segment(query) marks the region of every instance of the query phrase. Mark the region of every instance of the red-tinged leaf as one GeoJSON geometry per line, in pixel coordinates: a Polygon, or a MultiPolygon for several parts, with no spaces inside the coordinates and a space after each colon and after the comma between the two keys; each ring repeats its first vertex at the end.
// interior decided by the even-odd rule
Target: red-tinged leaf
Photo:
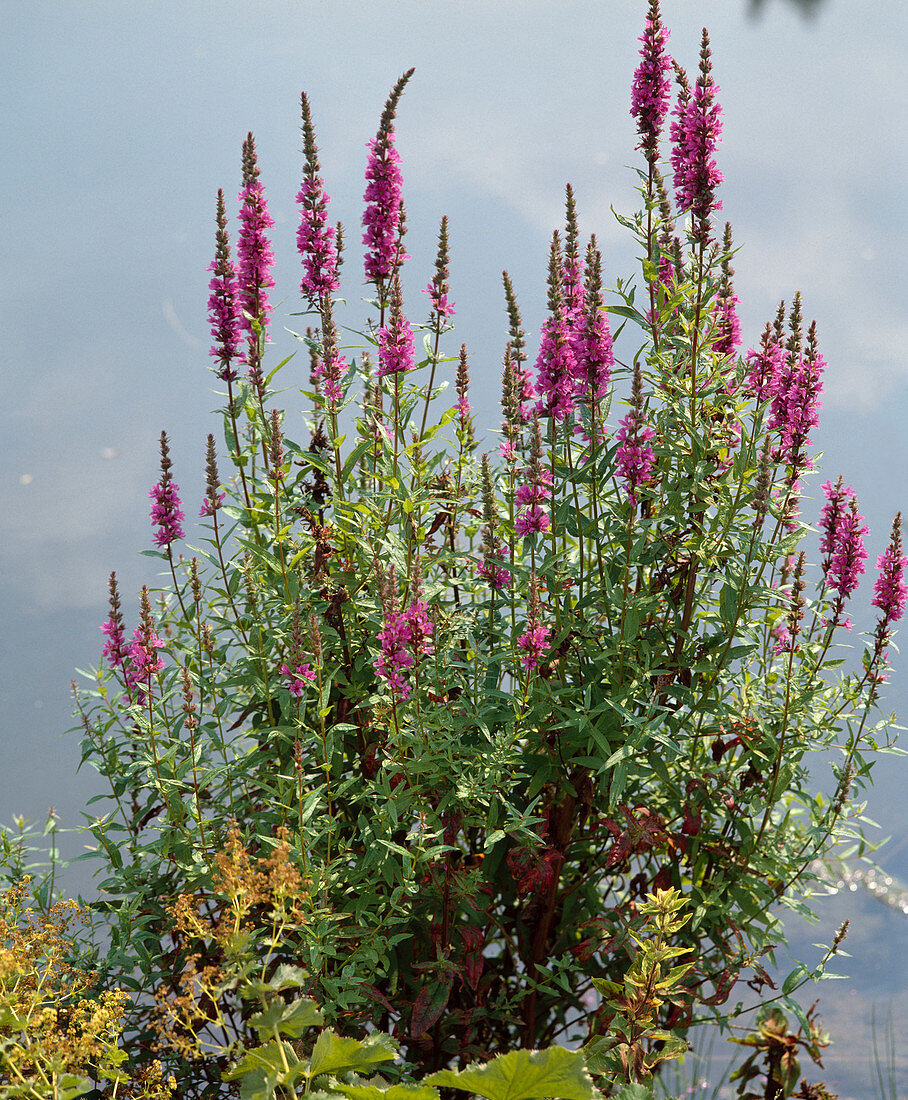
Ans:
{"type": "Polygon", "coordinates": [[[371,985],[365,983],[361,983],[360,988],[364,993],[372,999],[380,1003],[392,1013],[396,1014],[397,1011],[377,988],[371,985]]]}
{"type": "Polygon", "coordinates": [[[467,983],[473,991],[477,990],[478,986],[484,967],[484,957],[480,954],[471,954],[466,957],[464,964],[464,973],[467,983]]]}
{"type": "Polygon", "coordinates": [[[442,1014],[447,1004],[452,987],[453,982],[451,978],[446,981],[434,981],[428,982],[422,986],[413,1007],[411,1023],[411,1036],[415,1038],[425,1033],[435,1024],[442,1014]]]}

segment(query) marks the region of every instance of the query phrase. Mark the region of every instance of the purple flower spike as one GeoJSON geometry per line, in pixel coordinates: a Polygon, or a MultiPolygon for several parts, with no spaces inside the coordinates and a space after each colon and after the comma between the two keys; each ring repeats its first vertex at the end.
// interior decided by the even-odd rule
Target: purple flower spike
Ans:
{"type": "Polygon", "coordinates": [[[668,32],[662,24],[658,0],[650,0],[649,10],[644,32],[640,39],[643,48],[639,51],[641,60],[635,73],[632,91],[632,103],[630,112],[637,122],[637,127],[641,140],[638,147],[643,150],[647,160],[654,163],[658,158],[658,143],[668,106],[670,91],[670,83],[667,74],[671,67],[671,59],[665,50],[669,36],[668,32]]]}
{"type": "Polygon", "coordinates": [[[390,299],[390,315],[388,325],[379,331],[379,362],[378,373],[379,377],[391,374],[401,374],[413,369],[415,360],[413,335],[411,327],[403,312],[399,278],[395,272],[392,281],[390,299]]]}
{"type": "Polygon", "coordinates": [[[363,217],[363,243],[366,248],[364,267],[367,280],[379,286],[409,257],[402,250],[402,176],[400,170],[400,158],[394,144],[395,138],[393,124],[398,101],[414,69],[409,69],[398,81],[385,105],[376,137],[368,142],[369,154],[366,172],[367,186],[364,195],[366,207],[363,217]]]}
{"type": "Polygon", "coordinates": [[[690,210],[693,218],[693,239],[705,245],[711,237],[710,218],[713,211],[721,209],[721,203],[715,199],[715,189],[723,180],[713,157],[722,128],[720,104],[715,100],[719,90],[712,77],[708,32],[704,27],[700,59],[700,71],[692,94],[680,69],[676,68],[681,90],[675,111],[676,119],[671,125],[672,161],[677,203],[680,210],[690,210]]]}
{"type": "Polygon", "coordinates": [[[395,580],[393,566],[387,575],[380,574],[380,585],[384,618],[383,626],[377,636],[382,650],[374,663],[375,670],[401,699],[408,699],[411,688],[404,676],[417,664],[420,657],[434,654],[434,648],[431,641],[434,627],[428,616],[426,602],[420,598],[418,563],[417,558],[414,562],[413,590],[416,597],[407,610],[399,611],[396,606],[395,580]]]}
{"type": "Polygon", "coordinates": [[[250,131],[243,145],[243,186],[238,196],[240,204],[240,228],[237,245],[239,294],[241,309],[250,316],[241,318],[243,327],[251,339],[255,339],[251,320],[256,320],[266,332],[271,306],[268,301],[267,290],[275,285],[270,272],[275,259],[265,231],[275,225],[267,209],[264,188],[260,181],[253,136],[250,131]]]}
{"type": "Polygon", "coordinates": [[[635,507],[637,503],[636,489],[650,480],[655,461],[655,455],[649,442],[655,435],[654,430],[647,425],[643,408],[642,379],[639,364],[635,362],[631,410],[621,422],[617,436],[618,441],[616,474],[625,483],[630,504],[635,507]]]}
{"type": "Polygon", "coordinates": [[[108,640],[104,643],[102,653],[111,668],[121,668],[130,648],[125,643],[125,632],[115,572],[111,572],[109,579],[109,600],[110,614],[108,619],[100,628],[108,640]]]}
{"type": "Polygon", "coordinates": [[[424,290],[429,296],[431,307],[429,325],[440,330],[455,313],[455,304],[448,299],[449,287],[448,283],[449,267],[448,218],[443,216],[441,221],[438,240],[438,248],[434,275],[424,290]]]}
{"type": "MultiPolygon", "coordinates": [[[[822,509],[820,523],[823,534],[820,544],[820,552],[826,555],[821,566],[828,588],[838,594],[833,607],[833,622],[840,621],[845,603],[857,587],[859,576],[865,572],[864,562],[868,556],[862,538],[869,531],[857,509],[857,503],[853,489],[843,484],[843,478],[839,477],[834,487],[828,480],[822,487],[828,503],[822,509]]],[[[846,627],[851,625],[845,620],[846,627]]]]}
{"type": "Polygon", "coordinates": [[[542,463],[542,450],[541,431],[538,417],[534,412],[532,424],[531,461],[525,472],[528,479],[516,490],[516,503],[524,509],[515,519],[515,532],[522,537],[535,533],[549,531],[551,524],[550,516],[542,507],[551,497],[551,473],[542,463]]]}
{"type": "Polygon", "coordinates": [[[904,575],[908,561],[902,553],[901,520],[901,513],[898,513],[894,520],[889,544],[886,551],[878,558],[877,564],[880,574],[875,584],[872,604],[884,613],[877,628],[877,634],[881,637],[889,634],[889,625],[900,620],[904,612],[908,590],[904,581],[904,575]]]}
{"type": "Polygon", "coordinates": [[[239,309],[237,276],[230,256],[223,191],[218,190],[217,211],[216,257],[207,270],[214,272],[209,284],[210,294],[208,301],[211,335],[215,342],[208,353],[218,360],[217,376],[223,381],[232,383],[237,377],[237,372],[231,366],[231,361],[239,356],[241,318],[239,309]]]}
{"type": "Polygon", "coordinates": [[[521,659],[521,663],[528,670],[533,670],[537,668],[542,654],[547,647],[550,633],[549,628],[541,624],[541,608],[536,575],[534,571],[531,575],[527,629],[517,640],[518,646],[524,650],[524,655],[521,659]]]}
{"type": "Polygon", "coordinates": [[[304,272],[300,290],[313,303],[318,303],[323,295],[327,295],[339,288],[337,237],[335,228],[327,225],[327,209],[330,198],[324,190],[308,100],[303,92],[301,98],[302,127],[304,139],[305,169],[304,179],[296,200],[301,208],[301,220],[297,235],[297,247],[303,259],[304,272]]]}
{"type": "Polygon", "coordinates": [[[158,547],[169,547],[172,542],[185,536],[181,523],[184,518],[178,493],[178,485],[172,480],[170,459],[166,433],[162,431],[160,441],[162,474],[160,482],[154,485],[149,494],[153,502],[151,510],[151,521],[157,528],[152,539],[158,547]]]}
{"type": "MultiPolygon", "coordinates": [[[[819,422],[820,395],[823,388],[822,377],[826,364],[817,347],[815,322],[810,326],[807,352],[803,354],[794,335],[785,352],[776,382],[768,428],[779,435],[779,444],[773,451],[774,460],[783,461],[794,469],[809,467],[806,449],[811,443],[810,432],[819,422]]],[[[799,318],[800,303],[796,295],[792,318],[799,318]]]]}
{"type": "Polygon", "coordinates": [[[164,669],[164,660],[157,655],[156,650],[163,647],[165,643],[157,634],[152,620],[149,596],[147,587],[143,585],[141,597],[140,625],[134,630],[134,640],[129,649],[129,660],[125,668],[125,679],[127,688],[130,692],[135,689],[135,698],[141,705],[145,703],[152,692],[152,676],[164,669]]]}

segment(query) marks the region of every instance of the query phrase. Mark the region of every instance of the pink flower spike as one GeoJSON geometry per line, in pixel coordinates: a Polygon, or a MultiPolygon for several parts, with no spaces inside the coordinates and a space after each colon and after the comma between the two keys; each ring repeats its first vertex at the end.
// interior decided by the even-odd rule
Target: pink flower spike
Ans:
{"type": "Polygon", "coordinates": [[[403,313],[399,278],[395,272],[391,287],[389,324],[379,331],[379,361],[378,376],[403,373],[413,369],[415,357],[413,332],[407,319],[403,313]]]}
{"type": "Polygon", "coordinates": [[[272,308],[269,302],[267,290],[275,285],[271,273],[274,260],[273,252],[265,231],[275,225],[267,209],[264,188],[260,181],[253,136],[250,132],[243,144],[243,186],[238,196],[240,227],[237,246],[240,307],[247,316],[242,317],[241,324],[251,339],[255,339],[252,324],[253,320],[258,322],[267,335],[268,318],[272,308]]]}
{"type": "Polygon", "coordinates": [[[901,513],[898,513],[894,520],[889,544],[885,552],[878,557],[877,566],[880,573],[875,585],[872,604],[884,613],[877,629],[878,637],[888,634],[889,625],[900,620],[904,612],[908,590],[904,581],[904,575],[908,562],[902,552],[901,513]]]}
{"type": "Polygon", "coordinates": [[[658,143],[668,106],[670,91],[670,84],[667,74],[671,66],[671,59],[665,49],[669,36],[668,32],[662,24],[658,0],[650,0],[648,15],[643,34],[639,40],[642,45],[640,52],[641,60],[635,73],[632,91],[631,115],[636,119],[638,132],[641,139],[637,147],[643,150],[648,160],[654,162],[658,157],[658,143]]]}
{"type": "Polygon", "coordinates": [[[237,378],[237,373],[232,367],[232,360],[239,356],[241,320],[238,298],[238,286],[236,273],[230,255],[223,190],[218,190],[216,220],[217,225],[216,242],[216,256],[207,269],[214,274],[209,284],[210,294],[208,301],[210,330],[214,343],[208,353],[220,363],[215,371],[222,381],[231,382],[237,378]]]}
{"type": "Polygon", "coordinates": [[[379,285],[409,257],[402,250],[401,241],[403,226],[402,180],[399,155],[395,147],[394,119],[398,101],[413,70],[409,69],[397,82],[385,105],[376,137],[368,142],[369,155],[365,176],[367,184],[364,196],[366,207],[362,221],[364,228],[363,243],[366,248],[364,267],[366,279],[379,285]]]}
{"type": "Polygon", "coordinates": [[[527,627],[525,631],[517,640],[518,646],[524,650],[524,655],[521,659],[521,664],[528,670],[533,670],[537,668],[542,654],[547,647],[550,633],[549,628],[541,624],[541,608],[536,573],[531,573],[527,627]]]}
{"type": "Polygon", "coordinates": [[[158,547],[168,547],[173,541],[185,537],[181,522],[184,518],[178,493],[178,485],[172,480],[170,459],[166,433],[162,431],[160,439],[161,459],[161,479],[148,493],[153,502],[150,515],[151,523],[157,527],[152,539],[158,547]]]}
{"type": "Polygon", "coordinates": [[[301,93],[302,128],[304,139],[305,169],[303,182],[295,201],[301,208],[300,224],[297,233],[297,246],[303,260],[304,274],[300,285],[302,293],[314,304],[318,304],[321,297],[339,289],[339,261],[336,228],[327,225],[327,209],[330,199],[323,186],[307,94],[301,93]]]}
{"type": "Polygon", "coordinates": [[[715,189],[724,180],[714,161],[715,148],[722,131],[721,108],[716,99],[719,89],[712,77],[709,38],[705,27],[702,34],[699,74],[692,94],[680,69],[676,69],[681,89],[678,103],[674,111],[676,118],[671,127],[672,152],[671,157],[678,210],[690,210],[693,221],[693,239],[705,245],[711,237],[710,217],[713,212],[721,209],[721,203],[715,199],[715,189]]]}

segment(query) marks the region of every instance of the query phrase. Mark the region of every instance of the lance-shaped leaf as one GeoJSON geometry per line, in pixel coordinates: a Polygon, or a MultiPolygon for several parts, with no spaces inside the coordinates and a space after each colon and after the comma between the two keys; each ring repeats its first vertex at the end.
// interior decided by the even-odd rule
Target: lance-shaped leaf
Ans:
{"type": "Polygon", "coordinates": [[[540,1051],[520,1050],[497,1056],[490,1062],[479,1067],[469,1067],[463,1071],[441,1070],[425,1078],[424,1083],[455,1088],[480,1095],[491,1100],[531,1100],[535,1098],[557,1098],[561,1100],[593,1100],[595,1092],[592,1080],[587,1071],[583,1054],[556,1046],[540,1051]]]}
{"type": "Polygon", "coordinates": [[[414,1038],[429,1030],[441,1016],[449,998],[453,983],[453,978],[449,977],[447,981],[429,981],[424,984],[417,995],[412,1011],[411,1034],[414,1038]]]}

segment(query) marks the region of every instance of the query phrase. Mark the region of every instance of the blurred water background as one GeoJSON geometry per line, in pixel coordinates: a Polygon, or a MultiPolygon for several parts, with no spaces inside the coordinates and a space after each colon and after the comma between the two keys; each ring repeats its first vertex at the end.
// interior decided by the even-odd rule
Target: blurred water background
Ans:
{"type": "MultiPolygon", "coordinates": [[[[70,733],[69,679],[98,661],[108,572],[116,568],[127,606],[148,575],[148,489],[158,479],[158,435],[166,427],[188,516],[202,497],[204,441],[218,403],[208,368],[206,305],[217,187],[237,195],[241,141],[252,130],[273,216],[276,259],[273,363],[295,348],[282,326],[299,327],[296,193],[300,180],[299,92],[310,96],[331,211],[347,228],[345,279],[350,324],[361,322],[359,226],[366,149],[388,91],[403,69],[416,65],[397,121],[409,226],[405,302],[420,317],[441,214],[449,215],[457,328],[449,346],[468,343],[478,428],[497,428],[500,364],[506,334],[500,270],[511,273],[532,341],[544,316],[548,240],[562,220],[564,183],[574,185],[583,233],[596,232],[605,254],[607,284],[635,271],[634,248],[610,212],[637,209],[635,137],[628,99],[646,2],[569,0],[391,0],[159,2],[0,3],[5,211],[0,284],[3,358],[0,694],[0,823],[20,814],[42,823],[52,805],[60,821],[63,855],[79,854],[81,811],[100,787],[92,772],[77,772],[79,736],[70,733]]],[[[862,0],[662,0],[673,55],[694,71],[702,25],[709,28],[725,128],[717,160],[727,180],[720,193],[741,250],[734,263],[745,347],[753,345],[781,299],[802,291],[806,319],[816,318],[828,369],[818,447],[826,456],[806,492],[805,515],[819,514],[821,481],[841,474],[854,486],[871,529],[869,569],[852,613],[856,633],[873,625],[868,609],[876,562],[896,511],[908,507],[908,310],[905,280],[906,6],[862,0]]],[[[895,1023],[899,1096],[908,1096],[908,926],[904,911],[849,885],[818,903],[819,925],[790,924],[796,957],[814,959],[845,916],[852,921],[841,969],[852,977],[820,987],[821,1013],[836,1043],[827,1051],[825,1079],[844,1099],[873,1096],[870,1012],[895,1023]]],[[[908,883],[908,761],[883,757],[865,811],[892,840],[877,854],[884,872],[908,883]]],[[[908,667],[897,653],[885,705],[908,716],[908,667]]],[[[92,894],[90,871],[81,863],[63,876],[68,891],[92,894]]],[[[829,781],[828,761],[817,761],[817,782],[829,781]]],[[[290,390],[288,423],[302,402],[290,390]]]]}

